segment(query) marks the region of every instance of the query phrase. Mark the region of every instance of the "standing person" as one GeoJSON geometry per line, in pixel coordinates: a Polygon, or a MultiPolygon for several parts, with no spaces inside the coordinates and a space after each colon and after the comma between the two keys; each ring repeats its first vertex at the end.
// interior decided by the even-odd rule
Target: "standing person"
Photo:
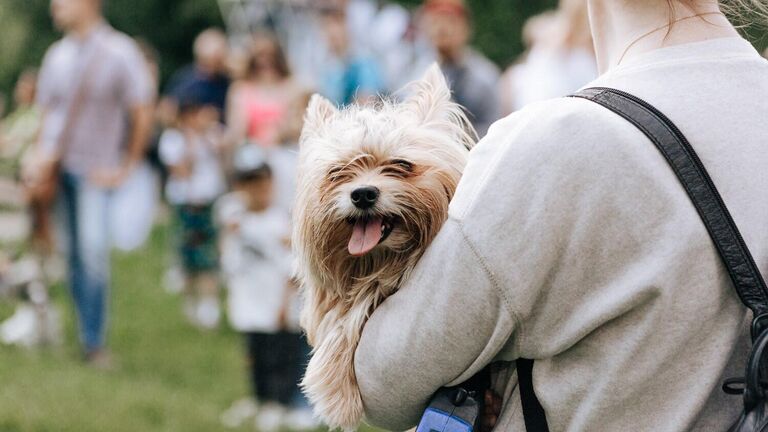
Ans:
{"type": "Polygon", "coordinates": [[[220,314],[218,286],[218,274],[217,231],[214,224],[213,203],[225,191],[226,187],[221,161],[221,135],[218,126],[218,111],[214,106],[206,105],[204,96],[192,91],[179,100],[178,127],[165,130],[159,141],[159,157],[167,167],[170,175],[166,185],[166,198],[175,208],[179,232],[178,252],[183,269],[185,301],[184,312],[191,323],[205,329],[213,329],[218,325],[220,314]]]}
{"type": "Polygon", "coordinates": [[[38,72],[34,69],[27,69],[19,76],[14,91],[13,109],[8,116],[0,121],[0,186],[3,203],[7,208],[2,212],[10,216],[28,212],[31,229],[16,247],[10,248],[6,245],[0,253],[0,291],[18,292],[20,298],[13,315],[0,324],[0,339],[3,343],[30,346],[56,344],[61,341],[58,310],[51,304],[48,293],[48,287],[61,276],[53,250],[50,214],[37,211],[34,207],[26,206],[27,202],[22,185],[18,183],[19,170],[25,159],[33,150],[39,132],[41,117],[35,103],[38,72]],[[19,256],[11,261],[10,256],[19,256]]]}
{"type": "Polygon", "coordinates": [[[297,290],[291,279],[292,261],[289,243],[290,225],[288,213],[274,202],[275,190],[273,172],[267,161],[265,151],[253,146],[240,147],[236,155],[234,174],[234,192],[221,197],[216,205],[218,219],[222,227],[221,250],[221,266],[228,293],[228,317],[234,329],[244,334],[246,341],[247,357],[255,401],[244,400],[236,402],[221,418],[225,423],[237,427],[247,416],[256,415],[256,429],[265,432],[273,432],[283,428],[294,430],[313,429],[316,425],[309,409],[293,405],[303,367],[302,336],[298,326],[297,314],[293,313],[297,290]]]}
{"type": "Polygon", "coordinates": [[[193,46],[194,63],[179,70],[172,76],[167,87],[167,93],[161,101],[160,108],[166,117],[173,117],[176,111],[179,100],[190,91],[197,92],[204,103],[218,109],[221,121],[225,120],[226,100],[230,81],[227,71],[227,61],[229,50],[226,34],[218,28],[211,28],[202,32],[196,37],[193,46]]]}
{"type": "MultiPolygon", "coordinates": [[[[533,104],[493,125],[490,134],[473,149],[445,223],[404,286],[371,314],[355,356],[355,370],[369,421],[390,430],[404,430],[416,424],[430,397],[442,386],[461,383],[492,362],[534,359],[532,384],[552,431],[725,431],[737,421],[745,398],[728,396],[720,389],[724,377],[743,376],[749,342],[749,313],[738,298],[722,260],[693,204],[662,154],[633,124],[603,107],[581,98],[562,98],[533,104]]],[[[768,189],[766,137],[768,133],[768,63],[737,31],[714,0],[589,0],[590,20],[601,77],[589,86],[615,88],[638,96],[662,111],[686,136],[712,177],[763,274],[768,274],[768,189]]],[[[497,431],[526,431],[515,373],[495,386],[503,398],[497,431]]],[[[768,22],[768,2],[762,0],[726,1],[723,6],[744,7],[744,14],[760,12],[768,22]]]]}
{"type": "Polygon", "coordinates": [[[33,69],[27,69],[19,76],[14,89],[14,108],[0,123],[0,157],[13,160],[15,165],[24,152],[35,142],[40,126],[40,114],[35,104],[35,99],[38,75],[37,70],[33,69]]]}
{"type": "Polygon", "coordinates": [[[40,74],[37,100],[44,117],[38,149],[38,162],[28,169],[27,182],[37,188],[52,189],[55,176],[60,176],[60,197],[68,241],[70,284],[79,321],[80,335],[87,362],[98,367],[108,367],[111,359],[105,347],[110,268],[109,209],[112,190],[121,185],[143,158],[151,122],[153,93],[144,59],[133,40],[110,27],[102,17],[102,0],[51,0],[51,10],[54,22],[66,35],[53,45],[46,54],[40,74]]]}
{"type": "Polygon", "coordinates": [[[433,46],[442,70],[446,77],[456,102],[467,109],[470,120],[481,138],[485,135],[490,125],[501,117],[499,96],[496,88],[499,77],[499,70],[493,63],[468,45],[471,34],[471,23],[470,12],[462,0],[427,0],[423,7],[422,26],[433,46]]]}
{"type": "MultiPolygon", "coordinates": [[[[38,72],[34,69],[28,69],[21,74],[14,89],[14,107],[12,112],[0,122],[0,162],[4,165],[0,168],[1,174],[8,180],[18,178],[26,159],[32,157],[35,152],[35,146],[41,125],[41,114],[39,109],[35,104],[37,88],[38,72]]],[[[28,208],[31,225],[31,245],[41,259],[46,260],[52,257],[53,247],[53,236],[50,211],[48,207],[37,206],[32,203],[28,208]]],[[[23,185],[15,181],[9,190],[18,191],[20,197],[24,197],[23,185]]]]}
{"type": "Polygon", "coordinates": [[[339,106],[355,103],[368,103],[376,100],[385,89],[383,78],[377,61],[353,46],[348,26],[346,11],[342,6],[329,6],[321,10],[321,18],[322,26],[329,52],[329,57],[325,60],[318,91],[339,106]]]}
{"type": "MultiPolygon", "coordinates": [[[[26,201],[23,185],[17,181],[22,166],[26,158],[34,152],[34,146],[40,130],[41,114],[35,103],[38,74],[36,69],[28,69],[21,74],[14,89],[14,107],[10,114],[0,121],[0,186],[4,198],[13,201],[26,201]]],[[[35,253],[43,260],[48,259],[53,251],[52,231],[49,211],[41,212],[34,206],[28,206],[28,210],[31,224],[30,241],[35,253]]]]}
{"type": "Polygon", "coordinates": [[[267,32],[255,35],[248,53],[245,76],[231,86],[228,98],[228,111],[227,120],[231,142],[232,140],[237,146],[246,142],[266,148],[274,148],[298,134],[298,128],[291,122],[288,114],[302,93],[299,86],[294,80],[284,54],[276,38],[267,32]]]}

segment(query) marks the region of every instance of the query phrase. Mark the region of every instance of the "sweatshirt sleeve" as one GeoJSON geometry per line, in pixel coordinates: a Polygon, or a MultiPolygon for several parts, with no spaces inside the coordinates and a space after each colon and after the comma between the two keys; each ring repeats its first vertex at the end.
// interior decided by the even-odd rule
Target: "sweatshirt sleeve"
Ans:
{"type": "Polygon", "coordinates": [[[448,220],[420,262],[406,285],[377,309],[366,326],[355,357],[356,373],[366,409],[368,421],[391,430],[405,430],[415,425],[434,391],[450,382],[460,383],[473,375],[489,362],[509,338],[515,327],[514,319],[494,282],[493,278],[462,233],[461,225],[456,220],[448,220]]]}

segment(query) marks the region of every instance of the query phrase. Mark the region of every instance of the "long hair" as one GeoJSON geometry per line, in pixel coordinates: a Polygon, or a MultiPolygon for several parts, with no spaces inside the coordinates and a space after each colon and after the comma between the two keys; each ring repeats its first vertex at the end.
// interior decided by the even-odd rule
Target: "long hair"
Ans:
{"type": "Polygon", "coordinates": [[[272,58],[273,64],[279,76],[284,79],[289,78],[292,74],[285,55],[280,43],[274,34],[265,32],[255,34],[250,48],[246,73],[248,77],[254,77],[261,71],[257,59],[258,52],[255,52],[259,42],[266,42],[272,46],[272,58]]]}
{"type": "MultiPolygon", "coordinates": [[[[719,0],[720,9],[732,20],[738,25],[746,26],[757,25],[764,28],[768,28],[768,0],[719,0]]],[[[681,3],[691,7],[695,6],[696,0],[667,0],[671,11],[673,11],[676,3],[681,3]]]]}

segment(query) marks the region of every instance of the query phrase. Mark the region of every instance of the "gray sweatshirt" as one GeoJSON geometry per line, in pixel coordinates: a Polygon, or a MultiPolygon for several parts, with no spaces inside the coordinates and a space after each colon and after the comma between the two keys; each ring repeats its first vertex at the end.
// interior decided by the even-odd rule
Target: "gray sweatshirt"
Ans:
{"type": "MultiPolygon", "coordinates": [[[[723,431],[737,416],[742,398],[723,395],[719,387],[724,377],[742,375],[747,351],[745,326],[748,316],[695,209],[664,158],[636,128],[604,108],[585,100],[561,99],[535,104],[494,124],[487,136],[474,150],[451,207],[449,219],[403,288],[377,308],[366,326],[354,362],[369,422],[392,430],[414,427],[431,395],[440,387],[462,382],[491,362],[511,362],[520,357],[535,359],[533,382],[553,431],[723,431]]],[[[659,49],[628,60],[590,85],[620,88],[649,101],[672,119],[692,143],[712,176],[763,273],[768,275],[768,65],[744,39],[726,38],[659,49]]],[[[497,431],[525,431],[514,372],[496,384],[506,398],[497,431]]]]}

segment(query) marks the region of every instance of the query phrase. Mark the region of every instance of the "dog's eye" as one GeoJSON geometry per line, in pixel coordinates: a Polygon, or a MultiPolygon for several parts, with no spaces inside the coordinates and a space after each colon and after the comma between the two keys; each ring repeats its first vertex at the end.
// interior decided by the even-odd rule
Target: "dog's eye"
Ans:
{"type": "Polygon", "coordinates": [[[337,182],[341,181],[345,178],[345,174],[342,166],[337,166],[330,169],[327,174],[327,177],[330,182],[337,182]]]}
{"type": "Polygon", "coordinates": [[[413,167],[414,167],[413,163],[410,162],[406,160],[397,160],[393,161],[393,165],[394,164],[405,170],[410,172],[413,171],[413,167]]]}
{"type": "Polygon", "coordinates": [[[327,174],[328,177],[332,178],[336,176],[341,172],[342,168],[343,167],[335,167],[331,169],[330,169],[327,174]]]}
{"type": "Polygon", "coordinates": [[[389,174],[401,176],[406,175],[412,174],[414,170],[414,164],[409,161],[401,159],[390,160],[388,166],[383,169],[384,174],[389,174]]]}

